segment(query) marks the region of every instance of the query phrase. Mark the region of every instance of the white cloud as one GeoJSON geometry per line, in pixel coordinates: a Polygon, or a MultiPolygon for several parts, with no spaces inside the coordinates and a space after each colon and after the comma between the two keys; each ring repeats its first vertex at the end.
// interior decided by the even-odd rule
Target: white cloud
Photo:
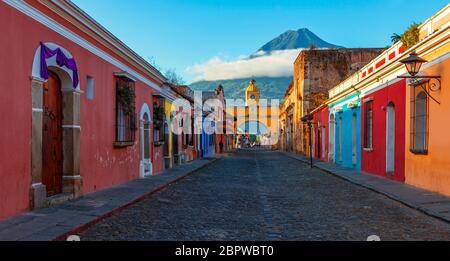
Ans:
{"type": "Polygon", "coordinates": [[[293,64],[301,49],[291,50],[275,51],[268,54],[261,52],[256,53],[253,57],[241,57],[235,60],[230,60],[228,61],[219,57],[215,57],[202,64],[196,64],[187,68],[186,72],[195,75],[195,80],[205,80],[209,81],[234,79],[266,76],[267,77],[274,77],[291,76],[293,73],[293,64]]]}

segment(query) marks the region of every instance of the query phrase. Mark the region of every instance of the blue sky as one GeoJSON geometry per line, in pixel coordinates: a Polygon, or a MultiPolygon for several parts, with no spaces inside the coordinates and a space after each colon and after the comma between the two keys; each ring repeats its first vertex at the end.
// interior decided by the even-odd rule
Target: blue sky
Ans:
{"type": "Polygon", "coordinates": [[[173,68],[189,83],[199,77],[199,71],[186,70],[194,65],[207,65],[214,58],[220,62],[236,61],[240,56],[252,54],[264,44],[287,30],[306,27],[328,42],[347,47],[384,47],[390,43],[390,36],[394,33],[401,33],[413,22],[422,22],[448,3],[448,0],[336,0],[332,1],[316,0],[155,0],[71,0],[137,52],[144,58],[151,58],[163,69],[173,68]]]}

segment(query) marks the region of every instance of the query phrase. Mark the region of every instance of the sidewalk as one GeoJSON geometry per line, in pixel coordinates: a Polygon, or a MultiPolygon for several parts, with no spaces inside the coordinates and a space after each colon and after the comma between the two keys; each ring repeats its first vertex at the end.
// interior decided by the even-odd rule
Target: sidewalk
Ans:
{"type": "Polygon", "coordinates": [[[40,241],[63,240],[69,235],[74,234],[120,211],[129,206],[142,200],[151,195],[167,187],[203,168],[225,157],[225,155],[215,155],[180,166],[166,171],[160,174],[148,178],[135,180],[112,188],[89,194],[77,200],[48,208],[26,213],[0,222],[0,241],[40,241]]]}
{"type": "MultiPolygon", "coordinates": [[[[450,197],[444,196],[440,194],[421,189],[395,181],[346,168],[330,163],[314,160],[314,166],[324,171],[355,184],[366,188],[378,193],[382,194],[407,206],[444,221],[450,222],[450,197]]],[[[287,152],[282,152],[287,156],[301,161],[310,165],[310,158],[308,157],[287,152]]]]}

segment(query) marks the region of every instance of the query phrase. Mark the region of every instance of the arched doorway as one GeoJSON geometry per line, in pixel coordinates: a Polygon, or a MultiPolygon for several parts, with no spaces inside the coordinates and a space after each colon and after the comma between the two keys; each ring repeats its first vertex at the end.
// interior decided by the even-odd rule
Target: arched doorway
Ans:
{"type": "Polygon", "coordinates": [[[343,159],[343,119],[342,112],[339,117],[338,124],[338,131],[339,135],[338,140],[338,150],[339,158],[338,158],[340,163],[342,163],[343,159]]]}
{"type": "Polygon", "coordinates": [[[80,138],[81,134],[80,111],[80,89],[78,72],[74,58],[67,50],[53,43],[41,43],[37,49],[33,60],[31,80],[32,124],[31,141],[32,163],[31,174],[32,180],[30,198],[30,208],[33,209],[45,207],[52,203],[80,197],[83,193],[80,171],[80,138]],[[69,69],[62,61],[66,62],[70,61],[69,69]]]}
{"type": "Polygon", "coordinates": [[[140,143],[141,153],[140,176],[142,178],[147,177],[152,175],[152,168],[151,153],[151,124],[150,111],[148,105],[144,103],[141,109],[140,118],[140,143]]]}
{"type": "Polygon", "coordinates": [[[330,115],[329,128],[329,160],[330,162],[334,162],[335,160],[335,156],[334,158],[335,152],[335,147],[334,149],[335,143],[335,118],[334,114],[332,114],[330,115]]]}
{"type": "Polygon", "coordinates": [[[387,123],[386,126],[386,172],[389,174],[394,174],[395,170],[395,105],[391,102],[387,107],[387,114],[386,119],[387,123]]]}
{"type": "Polygon", "coordinates": [[[352,116],[352,165],[355,166],[357,165],[357,116],[355,112],[352,116]]]}

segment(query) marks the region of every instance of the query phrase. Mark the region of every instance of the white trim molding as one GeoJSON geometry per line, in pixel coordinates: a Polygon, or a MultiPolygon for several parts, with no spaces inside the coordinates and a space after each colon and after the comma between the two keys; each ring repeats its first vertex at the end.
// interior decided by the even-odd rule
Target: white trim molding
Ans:
{"type": "MultiPolygon", "coordinates": [[[[99,36],[114,47],[122,52],[132,59],[136,63],[150,71],[153,75],[163,82],[168,80],[155,68],[149,62],[144,59],[138,54],[110,32],[104,27],[75,4],[71,1],[49,0],[59,8],[70,15],[77,21],[88,28],[92,32],[99,36]]],[[[51,8],[51,5],[45,5],[51,8]]]]}
{"type": "Polygon", "coordinates": [[[122,72],[114,72],[113,74],[115,77],[124,78],[128,79],[134,82],[138,81],[137,80],[137,79],[128,73],[124,71],[120,71],[122,72]]]}
{"type": "Polygon", "coordinates": [[[3,2],[7,4],[40,23],[87,50],[93,54],[115,66],[129,73],[150,87],[158,91],[161,91],[161,89],[158,85],[139,73],[102,50],[70,30],[57,22],[40,11],[36,9],[24,1],[20,0],[3,0],[3,2]]]}

